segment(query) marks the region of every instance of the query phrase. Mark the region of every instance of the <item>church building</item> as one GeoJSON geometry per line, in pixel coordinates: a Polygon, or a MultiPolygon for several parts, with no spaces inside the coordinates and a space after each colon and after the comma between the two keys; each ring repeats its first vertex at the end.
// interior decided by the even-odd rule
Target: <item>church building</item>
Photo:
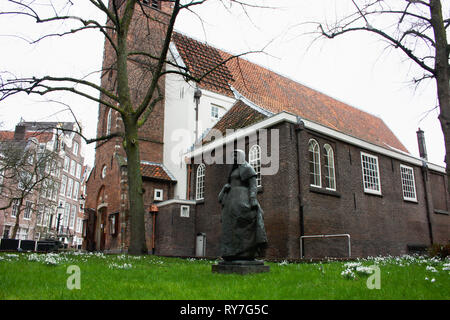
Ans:
{"type": "MultiPolygon", "coordinates": [[[[149,253],[160,255],[218,257],[221,232],[221,208],[217,197],[228,176],[230,166],[226,160],[232,150],[241,148],[258,174],[258,199],[263,211],[269,245],[266,254],[270,258],[361,257],[380,255],[397,255],[423,249],[434,243],[447,244],[450,240],[449,196],[445,168],[427,161],[423,131],[417,131],[421,153],[419,157],[412,155],[380,118],[344,103],[249,61],[177,32],[173,32],[165,70],[187,69],[196,78],[210,71],[198,84],[188,81],[177,72],[167,73],[159,84],[165,98],[156,105],[149,119],[139,132],[145,206],[148,210],[145,219],[146,239],[149,253]]],[[[85,211],[84,245],[86,249],[108,252],[126,252],[129,244],[129,233],[126,155],[119,137],[97,145],[95,163],[87,183],[85,211]]],[[[132,21],[130,45],[157,51],[165,34],[164,24],[170,17],[170,3],[162,1],[143,1],[144,13],[136,11],[132,21]]],[[[98,137],[124,128],[117,112],[100,104],[97,132],[98,137]]],[[[139,96],[146,84],[130,75],[133,94],[139,96]]],[[[110,88],[116,79],[111,72],[102,76],[102,86],[110,88]]],[[[106,42],[104,52],[104,69],[111,65],[111,48],[106,42]]]]}

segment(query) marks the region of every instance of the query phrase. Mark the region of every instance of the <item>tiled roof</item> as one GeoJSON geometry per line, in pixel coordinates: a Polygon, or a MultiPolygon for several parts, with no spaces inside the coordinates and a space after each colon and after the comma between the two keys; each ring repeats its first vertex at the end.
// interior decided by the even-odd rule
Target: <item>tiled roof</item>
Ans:
{"type": "Polygon", "coordinates": [[[215,70],[200,83],[200,87],[230,96],[228,88],[232,87],[246,98],[260,107],[275,114],[282,111],[286,111],[301,117],[355,137],[384,147],[390,146],[403,151],[409,152],[381,119],[373,115],[339,101],[258,65],[241,58],[230,59],[232,55],[203,43],[193,40],[186,36],[175,33],[173,39],[184,62],[194,76],[198,76],[203,71],[223,61],[223,65],[215,70]]]}
{"type": "Polygon", "coordinates": [[[141,161],[141,166],[142,176],[144,177],[162,180],[171,181],[176,181],[173,177],[163,165],[158,163],[142,162],[141,161]]]}
{"type": "Polygon", "coordinates": [[[202,87],[228,96],[233,97],[233,93],[230,89],[229,84],[233,79],[233,78],[222,58],[220,51],[210,46],[177,33],[173,33],[173,39],[179,52],[183,59],[190,74],[194,77],[198,78],[209,72],[203,79],[201,83],[202,87]],[[187,60],[186,57],[190,57],[187,60]]]}
{"type": "MultiPolygon", "coordinates": [[[[213,129],[219,130],[224,136],[227,129],[236,129],[243,128],[249,126],[266,118],[266,116],[254,109],[250,107],[240,100],[238,100],[228,111],[215,125],[213,129]]],[[[203,140],[205,143],[210,142],[214,134],[211,130],[203,140]]]]}
{"type": "MultiPolygon", "coordinates": [[[[31,132],[27,131],[25,135],[25,139],[27,140],[34,137],[35,138],[40,142],[38,143],[44,143],[52,140],[53,134],[52,132],[31,132]]],[[[0,141],[6,141],[13,140],[14,138],[14,131],[0,131],[0,141]]]]}

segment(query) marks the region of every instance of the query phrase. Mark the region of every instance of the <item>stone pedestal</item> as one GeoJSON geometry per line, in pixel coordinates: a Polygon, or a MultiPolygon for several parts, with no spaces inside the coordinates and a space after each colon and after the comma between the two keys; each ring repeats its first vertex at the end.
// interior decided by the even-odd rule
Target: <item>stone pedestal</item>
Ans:
{"type": "Polygon", "coordinates": [[[217,264],[212,265],[212,272],[215,273],[232,274],[230,273],[243,274],[247,274],[269,272],[271,267],[264,265],[263,260],[235,260],[233,261],[222,261],[217,264]]]}

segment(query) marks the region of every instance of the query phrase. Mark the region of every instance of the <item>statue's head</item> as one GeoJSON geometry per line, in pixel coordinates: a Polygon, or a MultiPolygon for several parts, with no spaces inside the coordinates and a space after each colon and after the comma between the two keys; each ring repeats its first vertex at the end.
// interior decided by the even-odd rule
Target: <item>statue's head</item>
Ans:
{"type": "Polygon", "coordinates": [[[233,151],[233,160],[234,164],[241,164],[245,163],[245,155],[244,151],[240,150],[241,149],[237,149],[233,151]]]}

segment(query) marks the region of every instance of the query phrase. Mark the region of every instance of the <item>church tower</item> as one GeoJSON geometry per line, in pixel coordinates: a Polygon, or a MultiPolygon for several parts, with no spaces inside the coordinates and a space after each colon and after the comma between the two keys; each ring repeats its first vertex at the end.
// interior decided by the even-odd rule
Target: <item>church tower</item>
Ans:
{"type": "MultiPolygon", "coordinates": [[[[126,252],[129,242],[129,229],[128,194],[126,158],[121,137],[114,137],[108,140],[97,142],[94,167],[87,183],[86,215],[88,216],[85,245],[85,249],[115,252],[126,252]]],[[[164,105],[164,101],[160,101],[155,106],[150,116],[146,122],[139,130],[139,140],[141,164],[144,186],[144,205],[149,206],[155,201],[160,201],[169,199],[173,193],[173,187],[176,182],[163,165],[164,105]]],[[[171,2],[155,0],[142,0],[136,6],[130,26],[127,46],[130,52],[146,52],[154,56],[158,56],[165,38],[167,27],[172,9],[171,2]]],[[[128,62],[129,80],[132,101],[134,105],[138,105],[144,96],[152,78],[152,69],[156,60],[130,55],[128,62]]],[[[112,92],[117,92],[116,53],[109,40],[105,39],[101,80],[101,86],[112,92]]],[[[124,132],[124,127],[120,114],[107,106],[100,104],[98,114],[97,137],[104,137],[117,132],[124,132]]],[[[119,15],[123,12],[125,0],[109,0],[109,8],[115,8],[119,15]]],[[[159,94],[165,95],[164,77],[160,77],[158,85],[159,94]]],[[[117,41],[116,31],[108,30],[108,38],[112,39],[113,43],[117,41]]],[[[102,94],[101,99],[113,103],[117,103],[102,94]]],[[[147,247],[151,248],[151,243],[147,243],[147,247]]],[[[112,25],[109,20],[106,25],[112,25]]]]}

